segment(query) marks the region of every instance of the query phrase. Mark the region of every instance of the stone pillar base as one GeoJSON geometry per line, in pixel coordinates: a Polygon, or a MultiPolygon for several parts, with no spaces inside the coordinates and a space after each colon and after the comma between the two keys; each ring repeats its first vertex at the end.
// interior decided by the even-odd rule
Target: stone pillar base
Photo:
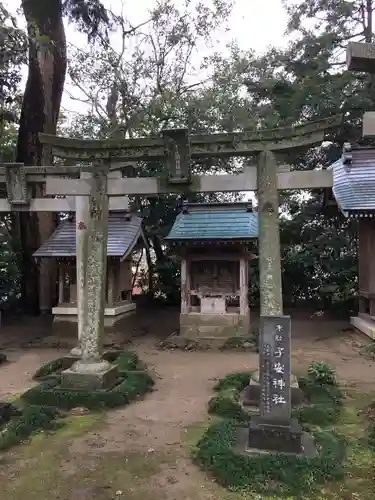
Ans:
{"type": "Polygon", "coordinates": [[[303,432],[301,427],[296,419],[291,419],[289,426],[271,425],[266,423],[258,416],[254,416],[250,421],[248,445],[248,451],[256,450],[260,450],[286,453],[299,454],[303,454],[303,432]]]}
{"type": "Polygon", "coordinates": [[[87,391],[110,390],[115,386],[117,382],[118,371],[116,365],[112,365],[105,361],[100,361],[96,363],[85,363],[81,361],[76,361],[71,368],[64,370],[61,374],[61,381],[60,388],[65,389],[79,391],[87,391]]]}
{"type": "MultiPolygon", "coordinates": [[[[259,381],[259,370],[252,375],[249,384],[242,393],[241,398],[242,404],[245,406],[259,406],[261,393],[261,387],[259,381]]],[[[298,381],[296,376],[292,374],[291,377],[291,405],[300,405],[303,401],[303,393],[299,386],[298,381]]]]}

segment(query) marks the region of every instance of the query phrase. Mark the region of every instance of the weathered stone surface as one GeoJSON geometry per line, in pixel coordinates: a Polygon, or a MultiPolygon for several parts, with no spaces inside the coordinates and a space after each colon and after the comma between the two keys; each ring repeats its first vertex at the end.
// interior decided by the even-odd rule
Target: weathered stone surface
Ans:
{"type": "Polygon", "coordinates": [[[181,325],[180,330],[180,335],[193,340],[198,341],[202,338],[208,337],[222,339],[224,343],[228,338],[235,337],[248,336],[248,329],[238,326],[239,325],[225,326],[210,325],[204,324],[206,325],[201,325],[189,326],[181,325]]]}
{"type": "Polygon", "coordinates": [[[302,445],[302,438],[303,434],[302,429],[297,420],[291,419],[289,426],[271,425],[267,425],[263,423],[261,417],[255,416],[250,420],[249,434],[248,449],[268,450],[277,452],[301,454],[303,450],[302,445]]]}
{"type": "MultiPolygon", "coordinates": [[[[258,406],[260,402],[261,393],[261,389],[259,379],[259,370],[252,375],[249,384],[244,390],[241,397],[242,403],[245,406],[258,406]]],[[[299,386],[297,378],[295,375],[291,374],[291,404],[294,406],[301,404],[303,400],[303,393],[299,386]]]]}
{"type": "Polygon", "coordinates": [[[74,366],[62,372],[61,377],[61,383],[60,387],[63,389],[69,389],[77,391],[81,390],[84,391],[107,390],[113,388],[117,381],[118,370],[116,365],[112,365],[105,363],[102,370],[95,371],[90,368],[85,371],[82,365],[80,370],[74,369],[74,366]]]}

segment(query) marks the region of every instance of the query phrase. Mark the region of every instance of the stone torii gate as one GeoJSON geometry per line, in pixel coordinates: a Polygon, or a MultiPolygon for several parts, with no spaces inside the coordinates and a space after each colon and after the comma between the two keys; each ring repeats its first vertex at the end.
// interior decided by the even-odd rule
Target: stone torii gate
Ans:
{"type": "MultiPolygon", "coordinates": [[[[323,142],[327,130],[340,126],[341,116],[296,127],[261,131],[254,133],[234,133],[189,136],[187,129],[163,130],[163,138],[120,140],[76,140],[41,134],[40,141],[52,149],[53,155],[91,164],[83,169],[90,172],[91,179],[57,179],[50,175],[46,181],[46,195],[85,196],[89,197],[89,213],[87,229],[85,233],[81,281],[85,291],[83,303],[83,329],[80,341],[82,356],[70,369],[63,372],[61,383],[63,387],[108,388],[115,377],[115,369],[101,358],[101,342],[104,313],[104,288],[106,268],[106,246],[108,215],[108,196],[139,195],[158,195],[166,193],[176,193],[185,195],[191,192],[238,192],[258,190],[259,202],[259,252],[262,257],[260,264],[261,312],[262,319],[261,344],[265,348],[265,332],[272,333],[276,321],[279,335],[283,340],[281,352],[285,351],[285,365],[287,370],[277,402],[271,402],[268,385],[262,383],[261,419],[250,433],[250,437],[276,426],[276,433],[283,429],[285,440],[295,442],[295,429],[291,430],[290,389],[290,319],[283,316],[279,233],[278,222],[278,189],[302,189],[332,187],[332,173],[325,171],[298,171],[292,172],[278,171],[277,157],[296,149],[305,149],[323,142]],[[191,160],[210,157],[235,157],[258,156],[258,168],[251,166],[238,175],[203,175],[195,176],[191,174],[191,160]],[[167,167],[165,175],[155,178],[121,178],[114,180],[107,178],[111,162],[157,161],[165,161],[167,167]]],[[[263,351],[260,357],[261,376],[266,380],[272,374],[265,369],[264,358],[270,355],[263,351]]]]}
{"type": "MultiPolygon", "coordinates": [[[[76,212],[79,219],[84,221],[87,217],[86,197],[67,197],[61,198],[40,196],[32,197],[36,186],[41,186],[41,192],[45,193],[46,178],[50,175],[58,176],[60,179],[84,176],[86,175],[79,166],[28,166],[18,163],[5,163],[0,165],[0,186],[5,188],[6,197],[0,199],[0,212],[6,213],[23,211],[38,212],[76,212]]],[[[127,210],[129,205],[127,197],[110,197],[109,202],[109,211],[122,211],[127,210]]],[[[39,298],[41,310],[50,310],[51,300],[51,289],[47,287],[40,287],[39,298]]],[[[82,240],[81,236],[82,232],[77,230],[77,262],[82,261],[82,240]]],[[[121,173],[115,169],[124,167],[122,164],[113,167],[110,176],[117,178],[121,173]]],[[[82,329],[82,317],[78,316],[78,337],[82,329]]],[[[78,289],[76,295],[79,302],[82,291],[78,289]]]]}

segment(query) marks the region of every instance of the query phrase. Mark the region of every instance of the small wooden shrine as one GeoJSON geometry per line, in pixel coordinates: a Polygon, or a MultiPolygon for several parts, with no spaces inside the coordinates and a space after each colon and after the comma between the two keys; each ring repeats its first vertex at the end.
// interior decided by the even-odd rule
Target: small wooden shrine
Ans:
{"type": "Polygon", "coordinates": [[[359,301],[359,311],[357,316],[351,318],[351,324],[375,340],[375,261],[374,257],[375,245],[375,147],[359,146],[351,146],[347,144],[344,148],[343,156],[329,168],[333,170],[333,192],[338,206],[345,217],[355,218],[358,222],[358,233],[359,285],[358,289],[359,301]]]}
{"type": "Polygon", "coordinates": [[[248,335],[250,326],[250,317],[248,301],[248,260],[254,257],[255,242],[258,236],[258,216],[252,210],[251,203],[220,203],[192,204],[184,203],[166,240],[181,259],[181,294],[180,335],[197,341],[201,340],[217,344],[222,343],[231,337],[248,335]]]}
{"type": "MultiPolygon", "coordinates": [[[[114,213],[109,215],[107,252],[108,258],[105,313],[105,326],[111,326],[126,315],[135,312],[136,306],[132,301],[132,252],[144,238],[142,228],[142,218],[129,213],[114,213]]],[[[38,259],[45,258],[52,258],[57,260],[59,273],[59,284],[58,305],[52,309],[55,321],[77,321],[77,294],[76,271],[76,228],[75,217],[62,221],[53,234],[34,254],[34,258],[38,259]]]]}

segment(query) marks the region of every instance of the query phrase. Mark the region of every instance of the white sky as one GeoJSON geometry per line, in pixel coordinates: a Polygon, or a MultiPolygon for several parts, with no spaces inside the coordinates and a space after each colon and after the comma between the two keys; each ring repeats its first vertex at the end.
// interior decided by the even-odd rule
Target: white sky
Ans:
{"type": "MultiPolygon", "coordinates": [[[[222,29],[213,34],[213,50],[225,53],[227,44],[235,39],[242,50],[252,49],[258,52],[264,52],[268,46],[284,46],[288,40],[284,35],[287,19],[281,0],[233,0],[234,7],[228,21],[228,31],[222,29]]],[[[148,18],[148,11],[156,6],[156,0],[102,0],[103,4],[117,14],[122,11],[133,24],[137,25],[148,18]]],[[[73,25],[66,25],[67,41],[83,49],[87,43],[86,37],[82,34],[78,33],[73,25]]],[[[72,101],[65,92],[62,103],[62,109],[77,112],[78,101],[72,101]]],[[[20,0],[4,0],[2,4],[15,14],[20,5],[20,0]]],[[[200,56],[209,55],[207,49],[203,46],[199,52],[200,56]]],[[[67,80],[66,85],[70,92],[74,91],[67,80]]],[[[20,24],[23,25],[23,17],[19,16],[20,24]]],[[[181,0],[174,0],[177,5],[181,0]]],[[[204,0],[209,4],[212,0],[204,0]]]]}
{"type": "MultiPolygon", "coordinates": [[[[251,49],[259,53],[264,52],[269,46],[284,47],[288,41],[284,34],[286,29],[287,17],[281,0],[233,0],[234,7],[228,21],[227,29],[221,29],[213,34],[213,46],[209,51],[226,52],[226,45],[235,40],[241,49],[246,50],[251,49]]],[[[103,4],[117,14],[123,12],[134,26],[148,19],[148,11],[156,6],[156,0],[102,0],[103,4]]],[[[73,25],[66,25],[66,31],[67,41],[78,47],[84,48],[87,44],[86,36],[77,32],[73,25]]],[[[73,100],[65,92],[62,102],[62,107],[65,111],[84,113],[86,107],[73,100]]],[[[20,5],[20,0],[3,0],[3,3],[8,10],[15,14],[20,5]]],[[[202,46],[199,51],[198,59],[209,54],[206,47],[202,46]]],[[[65,86],[70,92],[78,96],[67,80],[65,86]]],[[[254,199],[254,193],[244,193],[246,199],[254,199]]],[[[25,24],[21,14],[19,18],[20,25],[25,24]]],[[[178,4],[181,0],[173,0],[178,4]]],[[[204,0],[207,4],[212,0],[204,0]]],[[[27,74],[25,69],[24,80],[27,74]]]]}

